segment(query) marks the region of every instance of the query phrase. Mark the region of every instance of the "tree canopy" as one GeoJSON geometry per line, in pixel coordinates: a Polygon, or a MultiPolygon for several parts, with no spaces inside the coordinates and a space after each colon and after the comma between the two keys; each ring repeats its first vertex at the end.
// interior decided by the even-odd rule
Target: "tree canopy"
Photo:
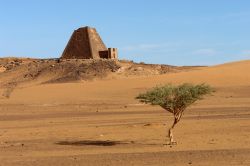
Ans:
{"type": "Polygon", "coordinates": [[[149,103],[153,105],[159,105],[168,111],[173,113],[178,110],[183,110],[185,109],[196,101],[202,99],[203,96],[212,92],[213,91],[211,87],[210,86],[205,84],[201,84],[195,85],[187,83],[185,83],[177,86],[170,84],[169,84],[162,86],[158,86],[150,90],[145,93],[139,94],[136,98],[140,100],[141,102],[145,103],[149,103]]]}

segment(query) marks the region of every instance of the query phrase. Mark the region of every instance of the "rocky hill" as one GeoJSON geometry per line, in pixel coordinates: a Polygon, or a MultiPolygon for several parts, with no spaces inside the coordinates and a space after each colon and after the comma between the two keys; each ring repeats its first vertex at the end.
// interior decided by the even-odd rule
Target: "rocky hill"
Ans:
{"type": "Polygon", "coordinates": [[[0,58],[0,81],[1,89],[5,89],[2,96],[8,97],[14,88],[18,86],[21,87],[27,85],[54,83],[64,83],[71,82],[86,81],[96,79],[107,79],[110,77],[108,76],[117,77],[144,76],[157,75],[189,69],[191,69],[194,67],[180,67],[165,65],[157,65],[140,63],[136,63],[129,61],[124,60],[122,61],[102,59],[98,60],[88,59],[90,60],[76,59],[67,60],[55,59],[41,59],[19,58],[0,58]]]}

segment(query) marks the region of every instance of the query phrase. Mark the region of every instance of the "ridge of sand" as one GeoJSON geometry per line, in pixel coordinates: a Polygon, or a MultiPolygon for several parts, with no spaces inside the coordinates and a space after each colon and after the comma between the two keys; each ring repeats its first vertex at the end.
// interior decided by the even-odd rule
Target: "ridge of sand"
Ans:
{"type": "MultiPolygon", "coordinates": [[[[148,88],[158,85],[169,83],[176,83],[178,84],[186,82],[193,83],[205,83],[209,84],[214,87],[235,87],[250,86],[250,75],[246,71],[250,71],[250,61],[242,61],[233,63],[209,67],[204,67],[194,70],[175,73],[170,73],[162,75],[149,76],[145,77],[116,77],[113,79],[104,80],[86,81],[77,83],[57,84],[46,84],[18,89],[18,88],[13,92],[11,101],[19,101],[24,99],[28,102],[28,99],[33,100],[48,100],[46,101],[61,99],[66,100],[68,99],[73,101],[78,100],[87,100],[93,98],[104,98],[107,96],[112,95],[123,94],[124,97],[130,93],[134,95],[139,92],[148,88]],[[62,94],[67,94],[66,96],[62,94]],[[26,96],[23,98],[22,96],[26,96]],[[83,92],[85,93],[78,93],[83,92]]],[[[130,98],[132,97],[126,96],[130,98]]]]}
{"type": "Polygon", "coordinates": [[[97,166],[102,165],[147,165],[165,166],[170,164],[177,166],[187,165],[222,166],[250,166],[250,120],[250,73],[250,60],[208,67],[204,67],[161,75],[113,77],[105,80],[84,81],[75,83],[47,84],[28,84],[24,87],[16,87],[9,99],[0,99],[0,165],[8,166],[19,165],[17,166],[35,165],[40,166],[57,164],[66,166],[81,165],[97,166]],[[173,116],[156,106],[142,105],[135,100],[135,96],[156,85],[163,84],[171,82],[176,83],[188,82],[195,83],[208,83],[217,90],[212,96],[208,96],[202,101],[198,102],[187,110],[174,132],[178,145],[164,147],[166,132],[173,122],[173,116]]]}

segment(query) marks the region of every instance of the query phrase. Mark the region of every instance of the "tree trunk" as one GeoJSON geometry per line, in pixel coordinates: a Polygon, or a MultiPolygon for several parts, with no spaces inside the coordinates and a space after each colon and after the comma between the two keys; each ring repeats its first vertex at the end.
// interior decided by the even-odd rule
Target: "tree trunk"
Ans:
{"type": "Polygon", "coordinates": [[[177,143],[174,141],[173,132],[173,128],[170,128],[168,132],[168,137],[170,141],[169,144],[172,144],[170,145],[177,143]]]}
{"type": "Polygon", "coordinates": [[[176,124],[178,123],[182,116],[182,111],[181,111],[179,112],[177,113],[179,114],[174,115],[174,122],[171,127],[168,131],[168,137],[170,141],[170,143],[168,144],[173,145],[178,144],[176,143],[178,142],[174,141],[173,132],[173,130],[176,124]]]}

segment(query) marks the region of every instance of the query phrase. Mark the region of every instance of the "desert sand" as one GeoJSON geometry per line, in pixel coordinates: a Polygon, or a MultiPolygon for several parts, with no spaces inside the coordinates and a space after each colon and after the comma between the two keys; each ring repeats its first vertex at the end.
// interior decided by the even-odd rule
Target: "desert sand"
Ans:
{"type": "MultiPolygon", "coordinates": [[[[106,79],[87,80],[75,82],[43,84],[36,80],[36,84],[28,82],[16,87],[8,98],[4,97],[0,98],[0,166],[32,166],[36,165],[41,166],[48,165],[53,166],[58,165],[73,166],[80,165],[107,166],[149,165],[162,166],[169,165],[173,166],[192,165],[216,166],[245,165],[250,165],[250,61],[241,61],[221,65],[206,67],[200,67],[193,70],[184,70],[177,72],[171,72],[159,75],[137,76],[111,76],[106,79]],[[193,83],[206,83],[217,89],[215,93],[198,102],[187,110],[183,117],[174,130],[175,138],[178,144],[174,146],[164,146],[167,130],[173,121],[173,116],[158,106],[144,105],[135,100],[135,96],[154,86],[168,83],[179,84],[184,82],[193,83]]],[[[0,83],[6,81],[9,77],[0,75],[0,83]]]]}

